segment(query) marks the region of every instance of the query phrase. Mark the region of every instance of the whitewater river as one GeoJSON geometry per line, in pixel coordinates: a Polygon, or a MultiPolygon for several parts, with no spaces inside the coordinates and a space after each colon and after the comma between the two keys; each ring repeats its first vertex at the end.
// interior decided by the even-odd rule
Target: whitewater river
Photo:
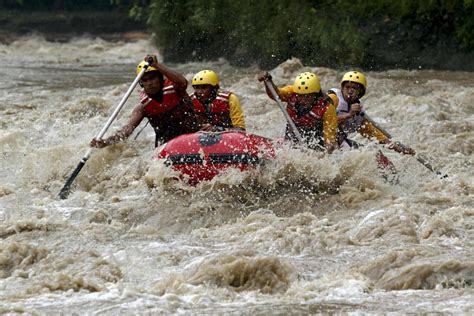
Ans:
{"type": "MultiPolygon", "coordinates": [[[[0,147],[1,151],[0,192],[0,313],[57,314],[229,314],[386,313],[432,313],[473,314],[474,310],[474,205],[473,200],[474,82],[472,73],[423,70],[368,72],[369,89],[364,99],[367,113],[398,140],[416,149],[449,178],[441,179],[417,161],[356,137],[367,145],[360,150],[342,151],[327,156],[286,147],[277,150],[277,158],[255,172],[230,172],[195,188],[172,180],[173,173],[152,160],[154,133],[148,125],[134,140],[143,123],[127,142],[95,151],[75,181],[74,189],[66,201],[56,198],[59,191],[88,148],[89,140],[99,132],[135,77],[135,67],[145,54],[157,51],[148,41],[111,43],[100,39],[80,38],[67,43],[50,43],[39,37],[27,37],[0,46],[0,147]],[[388,182],[381,177],[374,158],[379,148],[392,160],[398,171],[398,183],[388,182]]],[[[169,65],[191,79],[194,72],[209,67],[222,75],[221,86],[240,96],[249,132],[276,139],[283,136],[285,120],[277,105],[265,95],[263,85],[257,82],[258,67],[236,68],[223,61],[169,65]]],[[[277,85],[289,84],[300,71],[315,71],[322,79],[323,90],[336,86],[344,71],[302,65],[298,60],[289,60],[271,71],[277,85]]],[[[139,96],[136,89],[107,134],[123,126],[139,96]]]]}

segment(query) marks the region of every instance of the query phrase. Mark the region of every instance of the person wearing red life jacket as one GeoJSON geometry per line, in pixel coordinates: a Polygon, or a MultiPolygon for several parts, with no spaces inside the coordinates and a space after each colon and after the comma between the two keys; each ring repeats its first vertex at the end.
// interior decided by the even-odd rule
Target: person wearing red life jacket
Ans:
{"type": "MultiPolygon", "coordinates": [[[[337,104],[329,97],[322,92],[319,79],[316,74],[309,72],[305,72],[298,75],[295,79],[293,85],[289,85],[278,89],[273,82],[270,74],[267,72],[258,77],[258,81],[267,81],[272,85],[281,101],[287,104],[286,110],[293,121],[307,146],[312,149],[318,149],[325,148],[328,153],[332,152],[337,146],[337,119],[336,108],[337,104]]],[[[290,140],[296,143],[298,140],[287,123],[285,135],[285,139],[290,140]]],[[[272,99],[274,99],[268,88],[266,87],[267,95],[272,99]]]]}
{"type": "Polygon", "coordinates": [[[414,155],[415,151],[409,147],[397,142],[391,141],[387,135],[370,121],[365,115],[365,111],[360,100],[365,94],[367,86],[367,80],[363,73],[356,71],[349,71],[344,74],[341,81],[341,89],[333,88],[327,92],[330,96],[338,100],[337,112],[338,118],[338,142],[341,147],[353,147],[357,148],[359,145],[348,138],[348,134],[356,132],[369,139],[375,139],[382,144],[389,144],[388,148],[400,153],[414,155]]]}
{"type": "Polygon", "coordinates": [[[194,92],[190,95],[194,108],[194,110],[201,124],[201,130],[208,131],[241,130],[245,132],[245,121],[244,116],[239,99],[234,93],[220,89],[218,76],[213,70],[202,70],[195,74],[192,80],[192,85],[194,92]]]}
{"type": "Polygon", "coordinates": [[[122,128],[112,135],[104,139],[92,139],[90,143],[92,147],[100,148],[117,143],[129,137],[144,118],[148,119],[155,132],[155,147],[175,137],[183,134],[195,132],[199,129],[192,103],[186,91],[188,82],[184,76],[160,63],[159,64],[155,56],[147,55],[144,61],[138,64],[136,71],[137,75],[143,68],[147,60],[153,59],[146,71],[141,78],[139,82],[143,90],[140,94],[140,102],[136,105],[128,122],[122,128]]]}

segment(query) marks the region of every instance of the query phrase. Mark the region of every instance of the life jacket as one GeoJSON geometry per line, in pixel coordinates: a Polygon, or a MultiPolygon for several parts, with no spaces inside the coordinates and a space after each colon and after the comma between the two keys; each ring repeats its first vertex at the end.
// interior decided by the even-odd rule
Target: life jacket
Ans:
{"type": "MultiPolygon", "coordinates": [[[[311,149],[311,144],[315,145],[317,142],[319,145],[323,144],[323,117],[329,106],[327,100],[323,97],[318,98],[317,102],[313,106],[310,111],[302,115],[299,114],[296,108],[297,104],[297,94],[293,93],[287,102],[287,111],[291,119],[292,119],[301,135],[309,145],[311,149]]],[[[296,140],[295,137],[288,127],[285,134],[285,138],[296,140]]]]}
{"type": "Polygon", "coordinates": [[[172,81],[166,79],[164,82],[164,86],[162,90],[162,98],[161,102],[151,98],[147,95],[145,91],[142,91],[140,95],[140,101],[144,106],[144,110],[145,116],[149,118],[158,116],[171,110],[177,106],[180,102],[180,98],[176,90],[172,81]]]}
{"type": "Polygon", "coordinates": [[[309,128],[316,129],[322,129],[323,117],[328,107],[327,101],[322,97],[317,100],[316,104],[312,107],[310,111],[303,115],[299,115],[296,108],[297,104],[297,94],[293,93],[290,97],[288,102],[287,111],[297,127],[309,128]]]}
{"type": "MultiPolygon", "coordinates": [[[[363,116],[366,111],[362,108],[361,112],[353,117],[343,122],[340,122],[338,125],[339,130],[344,133],[351,133],[355,132],[359,129],[362,124],[364,120],[363,116]]],[[[333,88],[328,91],[333,93],[337,96],[339,101],[338,105],[336,109],[337,114],[344,113],[349,113],[351,107],[348,103],[344,98],[340,89],[333,88]]]]}
{"type": "Polygon", "coordinates": [[[154,100],[143,91],[140,95],[140,101],[144,106],[143,110],[145,115],[148,119],[155,132],[155,147],[177,136],[188,133],[194,132],[198,130],[197,122],[192,103],[187,94],[180,96],[176,90],[172,81],[168,80],[164,80],[164,86],[162,92],[162,101],[154,100]]]}
{"type": "Polygon", "coordinates": [[[214,126],[220,126],[225,128],[229,127],[233,127],[232,122],[230,115],[230,107],[229,98],[232,93],[227,91],[219,90],[218,89],[216,97],[213,101],[208,104],[204,104],[196,97],[195,93],[191,94],[191,98],[196,114],[202,118],[203,118],[204,122],[209,123],[214,126]]]}

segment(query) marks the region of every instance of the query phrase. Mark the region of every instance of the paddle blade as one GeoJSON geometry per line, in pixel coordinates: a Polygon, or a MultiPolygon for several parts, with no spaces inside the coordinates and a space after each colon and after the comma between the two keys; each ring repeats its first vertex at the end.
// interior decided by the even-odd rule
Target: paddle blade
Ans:
{"type": "Polygon", "coordinates": [[[438,176],[442,179],[446,178],[449,176],[446,174],[444,174],[437,170],[428,162],[426,158],[425,158],[420,155],[419,154],[416,158],[417,161],[419,162],[429,170],[438,176]]]}
{"type": "Polygon", "coordinates": [[[58,195],[60,199],[66,199],[68,196],[70,192],[70,189],[73,182],[85,164],[86,160],[82,159],[73,172],[68,179],[58,195]]]}
{"type": "Polygon", "coordinates": [[[378,168],[381,170],[382,177],[388,182],[391,184],[398,184],[399,182],[399,176],[395,166],[381,151],[378,151],[376,158],[378,168]]]}

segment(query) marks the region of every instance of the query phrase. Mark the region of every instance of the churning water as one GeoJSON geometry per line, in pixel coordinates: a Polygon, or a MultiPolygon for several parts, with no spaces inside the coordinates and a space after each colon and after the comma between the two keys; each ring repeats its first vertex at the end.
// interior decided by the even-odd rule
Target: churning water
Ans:
{"type": "MultiPolygon", "coordinates": [[[[66,201],[56,198],[59,190],[87,150],[90,139],[98,133],[134,79],[136,65],[146,54],[156,50],[147,41],[109,42],[100,39],[78,38],[66,43],[50,43],[39,37],[25,37],[0,47],[0,146],[1,150],[0,217],[0,313],[126,314],[135,313],[231,314],[384,313],[474,313],[474,209],[473,204],[474,89],[473,73],[418,70],[397,70],[367,73],[370,88],[363,99],[369,115],[399,140],[427,156],[432,165],[450,176],[442,180],[414,159],[381,148],[398,168],[399,184],[386,182],[375,165],[375,155],[380,147],[356,137],[367,145],[360,150],[340,151],[328,156],[284,147],[278,150],[277,158],[255,172],[229,172],[209,182],[193,187],[171,180],[173,173],[152,160],[154,133],[148,125],[137,137],[137,131],[127,142],[95,151],[75,181],[75,189],[66,201]]],[[[221,74],[223,88],[233,91],[241,98],[249,132],[276,139],[283,137],[285,120],[276,104],[266,96],[263,85],[257,81],[258,67],[236,68],[223,61],[169,65],[191,79],[194,72],[208,67],[221,74]]],[[[298,60],[290,60],[270,71],[278,85],[290,83],[299,72],[314,71],[321,77],[324,90],[337,86],[343,72],[332,69],[302,66],[298,60]]],[[[126,122],[139,97],[136,90],[108,132],[114,132],[126,122]]]]}

